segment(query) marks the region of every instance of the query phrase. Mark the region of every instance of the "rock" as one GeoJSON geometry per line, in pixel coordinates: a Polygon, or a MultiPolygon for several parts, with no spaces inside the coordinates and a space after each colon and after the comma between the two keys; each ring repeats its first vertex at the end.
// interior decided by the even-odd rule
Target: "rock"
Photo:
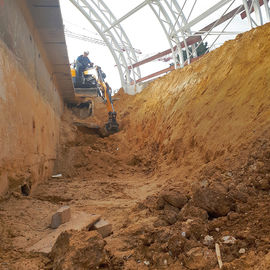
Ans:
{"type": "Polygon", "coordinates": [[[239,254],[243,254],[247,251],[243,248],[242,248],[239,250],[239,254]]]}
{"type": "Polygon", "coordinates": [[[218,191],[222,193],[227,193],[229,189],[230,188],[226,185],[222,183],[214,183],[210,185],[210,188],[218,191]]]}
{"type": "Polygon", "coordinates": [[[106,257],[104,249],[105,242],[97,231],[65,231],[58,237],[49,256],[53,263],[53,269],[58,270],[77,270],[92,269],[96,269],[102,264],[106,264],[106,257]]]}
{"type": "Polygon", "coordinates": [[[183,194],[177,191],[165,191],[163,192],[162,192],[161,196],[165,201],[171,205],[180,209],[186,204],[188,200],[186,196],[183,194]]]}
{"type": "Polygon", "coordinates": [[[270,188],[270,184],[268,178],[263,177],[259,176],[256,178],[257,179],[253,181],[253,183],[255,187],[256,188],[260,190],[269,190],[270,188]]]}
{"type": "Polygon", "coordinates": [[[217,260],[214,252],[211,250],[207,248],[204,248],[196,247],[187,252],[185,257],[184,258],[184,264],[187,268],[192,270],[202,269],[211,269],[215,267],[217,263],[217,260]]]}
{"type": "Polygon", "coordinates": [[[163,216],[165,221],[167,222],[171,225],[175,224],[177,221],[178,220],[178,216],[176,212],[171,210],[164,210],[164,216],[163,216]]]}
{"type": "Polygon", "coordinates": [[[65,223],[69,221],[71,217],[71,211],[69,206],[64,206],[59,209],[58,210],[52,217],[51,223],[50,227],[54,229],[58,228],[60,225],[65,223]]]}
{"type": "Polygon", "coordinates": [[[182,223],[181,230],[181,231],[186,233],[186,237],[190,239],[199,240],[205,235],[207,235],[208,231],[207,233],[206,225],[199,219],[188,219],[187,221],[182,223]]]}
{"type": "Polygon", "coordinates": [[[203,243],[204,245],[209,246],[213,246],[214,242],[214,240],[213,236],[207,235],[204,237],[203,243]]]}
{"type": "Polygon", "coordinates": [[[183,252],[185,244],[187,240],[183,236],[176,234],[169,238],[168,244],[168,248],[171,253],[174,257],[176,257],[181,253],[183,252]]]}
{"type": "Polygon", "coordinates": [[[178,215],[179,209],[167,203],[165,203],[164,210],[164,219],[171,225],[177,222],[178,218],[178,215]]]}
{"type": "Polygon", "coordinates": [[[234,200],[244,202],[242,203],[246,203],[248,200],[248,196],[244,193],[240,191],[236,190],[232,190],[231,192],[230,190],[230,195],[234,200]]]}
{"type": "Polygon", "coordinates": [[[108,223],[106,220],[102,219],[98,221],[98,222],[94,224],[93,229],[98,231],[102,236],[104,238],[108,236],[112,233],[112,224],[108,223]]]}
{"type": "Polygon", "coordinates": [[[225,236],[223,237],[222,238],[222,242],[225,244],[235,244],[236,240],[233,236],[225,236]]]}
{"type": "Polygon", "coordinates": [[[240,218],[240,215],[238,213],[234,212],[229,212],[227,216],[228,220],[232,221],[236,220],[240,218]]]}
{"type": "Polygon", "coordinates": [[[161,197],[159,197],[156,202],[156,209],[158,210],[162,210],[164,208],[165,202],[163,198],[161,197]]]}
{"type": "Polygon", "coordinates": [[[210,217],[217,217],[226,216],[230,211],[234,209],[235,205],[235,203],[233,199],[226,194],[219,191],[215,189],[207,188],[201,189],[200,187],[193,195],[193,199],[195,206],[196,206],[203,209],[207,211],[210,217]]]}
{"type": "Polygon", "coordinates": [[[208,216],[207,212],[203,209],[193,206],[189,204],[186,204],[181,210],[179,214],[178,219],[184,221],[188,219],[198,218],[202,220],[207,221],[208,220],[208,216]]]}

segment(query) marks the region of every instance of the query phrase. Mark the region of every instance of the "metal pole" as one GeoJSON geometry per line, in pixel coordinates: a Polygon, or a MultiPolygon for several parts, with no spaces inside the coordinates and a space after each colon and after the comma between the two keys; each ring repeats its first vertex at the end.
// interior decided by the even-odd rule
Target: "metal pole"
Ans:
{"type": "Polygon", "coordinates": [[[104,33],[107,32],[114,27],[129,17],[133,14],[140,10],[141,9],[145,6],[149,4],[149,2],[152,2],[148,0],[147,0],[143,2],[139,5],[130,11],[119,19],[114,22],[110,27],[104,30],[104,33]]]}
{"type": "Polygon", "coordinates": [[[253,28],[253,25],[252,20],[250,14],[248,5],[247,0],[242,0],[243,2],[243,3],[246,13],[247,18],[251,28],[253,28]]]}
{"type": "Polygon", "coordinates": [[[263,0],[266,14],[267,21],[270,22],[270,16],[268,2],[267,0],[263,0]]]}

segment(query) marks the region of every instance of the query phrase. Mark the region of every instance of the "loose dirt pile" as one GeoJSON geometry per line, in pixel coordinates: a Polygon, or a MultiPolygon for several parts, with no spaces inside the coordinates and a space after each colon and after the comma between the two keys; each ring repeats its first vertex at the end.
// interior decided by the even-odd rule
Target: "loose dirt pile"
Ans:
{"type": "MultiPolygon", "coordinates": [[[[63,122],[61,144],[55,173],[63,173],[63,178],[51,179],[40,185],[27,197],[13,191],[9,200],[2,201],[0,211],[0,225],[2,240],[0,244],[0,269],[73,269],[85,269],[99,267],[103,269],[219,269],[214,246],[219,245],[224,269],[270,269],[270,222],[269,218],[270,200],[270,56],[270,26],[269,24],[239,36],[191,65],[154,81],[141,93],[135,96],[129,96],[120,91],[115,105],[121,129],[119,133],[103,138],[88,129],[72,126],[73,118],[67,113],[63,122]],[[50,256],[25,252],[27,248],[49,233],[50,216],[64,203],[70,205],[72,211],[80,210],[101,215],[113,224],[113,235],[106,238],[105,242],[92,232],[69,232],[60,236],[50,256]],[[94,239],[88,246],[87,239],[94,239]]],[[[90,118],[86,121],[99,123],[106,118],[105,106],[97,100],[95,106],[95,118],[90,118]]]]}

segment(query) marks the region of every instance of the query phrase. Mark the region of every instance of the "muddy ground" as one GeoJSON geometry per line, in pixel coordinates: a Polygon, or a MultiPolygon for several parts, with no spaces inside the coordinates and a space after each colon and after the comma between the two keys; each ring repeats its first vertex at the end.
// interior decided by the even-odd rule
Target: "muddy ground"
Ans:
{"type": "MultiPolygon", "coordinates": [[[[16,189],[0,203],[0,227],[1,231],[0,254],[0,269],[186,269],[219,269],[216,253],[216,243],[220,247],[223,269],[270,269],[270,212],[270,84],[270,56],[268,50],[270,43],[270,26],[266,25],[241,35],[183,70],[177,70],[153,82],[141,94],[131,97],[120,91],[115,104],[120,125],[120,133],[104,138],[86,128],[73,126],[74,118],[68,110],[63,117],[61,141],[55,172],[64,174],[62,178],[51,178],[34,188],[28,196],[24,196],[16,189]],[[59,239],[51,254],[47,255],[24,251],[50,232],[50,216],[62,205],[70,205],[72,211],[78,210],[101,215],[113,224],[113,234],[104,239],[92,232],[68,232],[59,239]]],[[[107,117],[104,105],[98,99],[95,103],[95,115],[82,122],[103,124],[107,117]]]]}

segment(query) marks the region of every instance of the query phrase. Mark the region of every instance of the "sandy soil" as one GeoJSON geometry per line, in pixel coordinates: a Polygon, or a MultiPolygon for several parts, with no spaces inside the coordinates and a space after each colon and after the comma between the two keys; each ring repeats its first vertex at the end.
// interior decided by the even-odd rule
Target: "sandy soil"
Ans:
{"type": "MultiPolygon", "coordinates": [[[[97,266],[103,269],[219,269],[215,252],[215,244],[219,243],[224,269],[270,269],[270,240],[269,236],[270,188],[270,88],[269,84],[270,72],[270,24],[241,35],[183,70],[177,70],[153,82],[141,93],[133,97],[125,95],[121,90],[117,97],[121,99],[115,103],[121,130],[118,134],[103,138],[86,128],[76,127],[72,124],[74,116],[67,112],[63,118],[61,144],[54,173],[62,173],[63,177],[59,179],[49,179],[31,192],[30,196],[24,196],[15,191],[0,204],[0,269],[85,269],[70,265],[66,268],[56,268],[52,257],[24,251],[30,246],[49,233],[50,216],[62,205],[70,205],[73,210],[80,210],[101,215],[113,224],[113,234],[105,239],[106,263],[97,266]]],[[[104,104],[95,101],[95,116],[83,121],[87,123],[104,123],[107,117],[104,104]]]]}

